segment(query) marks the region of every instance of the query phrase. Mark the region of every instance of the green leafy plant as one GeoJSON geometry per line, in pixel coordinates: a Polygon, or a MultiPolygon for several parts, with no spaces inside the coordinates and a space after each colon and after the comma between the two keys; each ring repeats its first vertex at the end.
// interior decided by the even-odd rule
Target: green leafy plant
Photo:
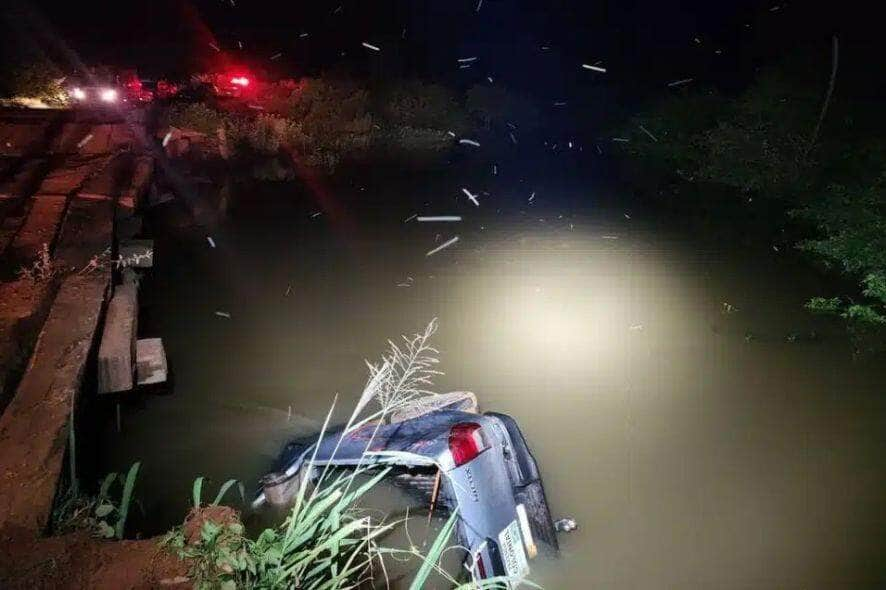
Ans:
{"type": "Polygon", "coordinates": [[[134,490],[141,463],[135,462],[125,474],[119,473],[110,473],[103,479],[97,496],[93,497],[78,496],[70,487],[58,503],[53,515],[53,529],[57,532],[62,533],[85,529],[100,537],[122,539],[125,532],[125,527],[133,497],[134,490]]]}
{"type": "Polygon", "coordinates": [[[886,171],[868,186],[847,187],[840,185],[830,185],[819,199],[793,212],[797,218],[812,222],[819,235],[801,242],[798,247],[846,274],[858,276],[863,301],[844,303],[838,298],[811,300],[807,306],[814,310],[835,313],[846,319],[859,324],[886,325],[886,171]]]}
{"type": "Polygon", "coordinates": [[[378,537],[393,525],[374,525],[367,516],[360,516],[355,508],[358,501],[387,474],[385,470],[372,474],[366,469],[347,474],[340,474],[309,492],[306,485],[301,485],[291,512],[279,527],[266,529],[254,540],[246,538],[242,524],[231,509],[214,505],[200,507],[198,500],[201,493],[202,477],[194,483],[195,507],[183,526],[173,530],[163,542],[181,557],[190,561],[190,575],[198,588],[226,587],[237,588],[277,588],[334,589],[351,587],[365,576],[373,559],[378,537]],[[355,478],[362,475],[371,475],[368,481],[355,485],[355,478]]]}

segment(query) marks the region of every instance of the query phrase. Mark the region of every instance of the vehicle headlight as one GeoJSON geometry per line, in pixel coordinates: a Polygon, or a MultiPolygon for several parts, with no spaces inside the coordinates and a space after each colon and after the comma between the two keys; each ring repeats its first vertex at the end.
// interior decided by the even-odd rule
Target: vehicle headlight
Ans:
{"type": "Polygon", "coordinates": [[[84,100],[86,97],[86,92],[80,88],[73,88],[70,93],[73,98],[77,100],[84,100]]]}
{"type": "Polygon", "coordinates": [[[104,102],[115,102],[118,97],[118,92],[114,89],[102,89],[100,93],[100,99],[104,102]]]}

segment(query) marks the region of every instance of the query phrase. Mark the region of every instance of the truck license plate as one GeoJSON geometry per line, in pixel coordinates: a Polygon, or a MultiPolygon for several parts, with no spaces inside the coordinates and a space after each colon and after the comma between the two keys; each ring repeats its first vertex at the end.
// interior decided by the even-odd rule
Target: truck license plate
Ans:
{"type": "Polygon", "coordinates": [[[518,521],[515,520],[499,534],[499,545],[507,576],[510,577],[523,577],[528,574],[529,568],[527,558],[524,549],[522,538],[518,521]]]}

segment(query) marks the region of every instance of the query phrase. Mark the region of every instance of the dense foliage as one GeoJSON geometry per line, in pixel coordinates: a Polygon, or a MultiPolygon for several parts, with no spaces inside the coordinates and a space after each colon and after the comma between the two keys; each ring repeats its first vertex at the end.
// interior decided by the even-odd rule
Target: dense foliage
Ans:
{"type": "Polygon", "coordinates": [[[730,192],[749,207],[763,207],[788,213],[779,223],[793,222],[795,232],[802,236],[795,245],[819,262],[859,281],[858,291],[833,297],[816,297],[807,304],[812,310],[839,314],[857,326],[886,325],[886,148],[875,138],[879,112],[845,100],[834,105],[826,115],[833,124],[825,125],[820,137],[813,136],[824,97],[824,82],[820,86],[796,79],[781,69],[763,71],[753,85],[736,97],[726,98],[710,90],[681,90],[655,103],[631,121],[627,128],[619,131],[625,151],[649,169],[719,196],[730,192]]]}
{"type": "Polygon", "coordinates": [[[261,109],[259,114],[220,110],[207,102],[173,104],[167,110],[165,122],[175,127],[198,131],[212,138],[219,137],[234,157],[266,156],[285,151],[300,165],[332,171],[343,161],[366,158],[437,159],[446,154],[456,143],[456,139],[472,129],[474,122],[469,109],[484,122],[483,107],[492,113],[499,99],[511,106],[502,112],[515,121],[532,123],[538,117],[529,102],[500,91],[482,104],[475,90],[469,91],[467,108],[458,94],[446,86],[405,79],[376,89],[354,79],[338,76],[327,76],[275,83],[265,90],[254,106],[261,109]]]}

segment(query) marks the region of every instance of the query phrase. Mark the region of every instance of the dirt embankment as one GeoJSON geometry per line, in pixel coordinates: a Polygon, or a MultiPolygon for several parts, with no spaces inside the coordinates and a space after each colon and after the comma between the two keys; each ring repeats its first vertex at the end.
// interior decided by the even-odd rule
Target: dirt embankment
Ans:
{"type": "Polygon", "coordinates": [[[157,539],[130,541],[103,541],[95,539],[86,532],[47,538],[34,538],[30,531],[18,533],[0,541],[0,587],[5,590],[32,589],[102,589],[127,590],[163,588],[181,589],[190,588],[186,565],[160,546],[157,539]]]}

